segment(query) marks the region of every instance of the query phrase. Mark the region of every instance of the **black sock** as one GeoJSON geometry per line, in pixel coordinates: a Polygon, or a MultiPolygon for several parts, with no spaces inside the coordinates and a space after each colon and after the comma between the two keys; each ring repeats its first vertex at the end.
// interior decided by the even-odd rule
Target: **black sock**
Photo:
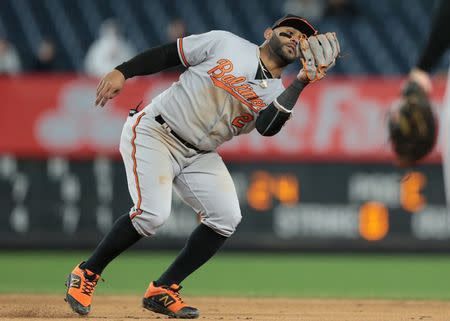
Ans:
{"type": "Polygon", "coordinates": [[[135,229],[128,214],[125,214],[118,218],[109,232],[105,236],[99,244],[91,256],[80,268],[85,268],[97,274],[101,274],[104,269],[111,261],[128,248],[142,238],[142,237],[135,229]]]}
{"type": "Polygon", "coordinates": [[[210,228],[203,224],[200,224],[192,233],[186,244],[170,267],[165,271],[155,283],[156,286],[165,285],[180,284],[183,280],[205,263],[215,254],[228,238],[217,233],[210,228]]]}

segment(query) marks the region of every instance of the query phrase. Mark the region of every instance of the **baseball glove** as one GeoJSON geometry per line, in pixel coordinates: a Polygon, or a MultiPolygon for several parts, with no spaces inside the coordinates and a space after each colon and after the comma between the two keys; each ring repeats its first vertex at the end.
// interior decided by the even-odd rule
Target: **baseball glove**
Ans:
{"type": "Polygon", "coordinates": [[[398,162],[402,166],[411,166],[429,153],[435,145],[437,134],[437,122],[432,110],[431,103],[428,96],[422,88],[415,82],[409,81],[403,89],[401,102],[390,111],[388,122],[389,138],[398,162]]]}
{"type": "Polygon", "coordinates": [[[325,34],[320,34],[307,38],[305,37],[300,40],[299,44],[302,55],[301,59],[302,67],[297,77],[300,80],[308,82],[314,82],[320,80],[326,76],[327,71],[335,65],[336,60],[339,56],[340,52],[340,47],[339,42],[335,33],[329,32],[325,34]]]}

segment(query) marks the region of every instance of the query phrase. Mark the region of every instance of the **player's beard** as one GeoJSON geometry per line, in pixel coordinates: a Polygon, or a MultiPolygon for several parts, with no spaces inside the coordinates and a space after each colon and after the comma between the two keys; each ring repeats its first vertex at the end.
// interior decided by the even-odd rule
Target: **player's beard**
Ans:
{"type": "Polygon", "coordinates": [[[296,55],[290,55],[282,49],[286,46],[281,41],[279,37],[274,33],[272,37],[270,39],[268,43],[269,46],[271,50],[277,57],[280,61],[281,63],[281,67],[287,66],[293,62],[297,59],[296,55]]]}

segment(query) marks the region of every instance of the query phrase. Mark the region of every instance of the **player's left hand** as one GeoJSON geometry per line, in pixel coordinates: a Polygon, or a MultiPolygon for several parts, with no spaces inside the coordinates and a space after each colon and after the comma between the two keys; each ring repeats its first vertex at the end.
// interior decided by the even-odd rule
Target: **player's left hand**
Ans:
{"type": "Polygon", "coordinates": [[[301,62],[303,66],[298,75],[297,78],[301,81],[310,83],[321,79],[325,77],[329,69],[333,67],[340,52],[340,46],[336,34],[329,32],[329,33],[310,36],[308,39],[304,38],[301,39],[299,44],[302,55],[301,62]]]}

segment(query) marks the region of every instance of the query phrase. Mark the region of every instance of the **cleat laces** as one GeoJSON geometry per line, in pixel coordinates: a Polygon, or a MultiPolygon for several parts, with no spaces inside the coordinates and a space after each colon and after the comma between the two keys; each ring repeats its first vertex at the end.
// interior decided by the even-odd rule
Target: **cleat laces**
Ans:
{"type": "Polygon", "coordinates": [[[171,292],[170,293],[174,295],[177,301],[181,302],[179,303],[184,303],[182,298],[181,297],[179,293],[179,289],[180,291],[182,287],[180,285],[177,289],[171,288],[173,287],[168,287],[167,290],[171,292]]]}
{"type": "Polygon", "coordinates": [[[85,274],[85,280],[83,283],[81,292],[86,295],[91,296],[99,280],[105,281],[103,279],[97,278],[93,274],[92,276],[85,274]]]}

